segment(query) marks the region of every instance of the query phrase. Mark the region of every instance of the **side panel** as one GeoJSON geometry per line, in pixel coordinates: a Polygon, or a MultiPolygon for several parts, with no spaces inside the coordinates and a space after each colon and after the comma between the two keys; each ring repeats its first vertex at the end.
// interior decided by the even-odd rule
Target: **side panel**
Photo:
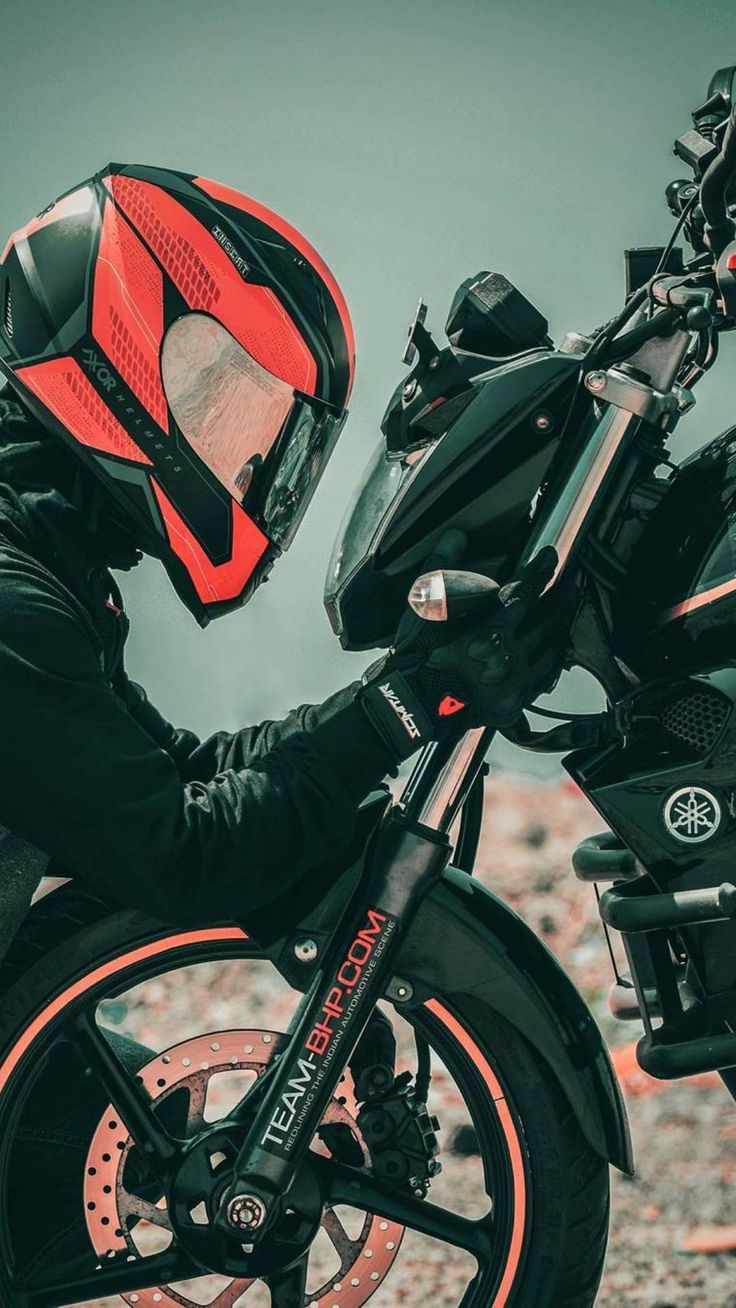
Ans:
{"type": "Polygon", "coordinates": [[[715,439],[684,462],[643,533],[619,599],[614,638],[616,649],[643,679],[673,670],[698,670],[733,656],[736,638],[736,428],[715,439]]]}
{"type": "Polygon", "coordinates": [[[390,523],[378,548],[379,563],[385,567],[403,567],[418,543],[426,541],[435,530],[456,526],[468,533],[479,532],[486,550],[493,548],[492,542],[503,543],[528,515],[530,504],[546,474],[556,452],[579,374],[580,358],[553,352],[545,352],[513,359],[493,371],[414,478],[397,515],[390,523]],[[546,425],[541,429],[534,425],[534,417],[542,415],[546,425]]]}
{"type": "Polygon", "coordinates": [[[628,1175],[634,1174],[632,1150],[624,1103],[603,1038],[585,1002],[558,962],[527,924],[503,902],[464,873],[450,868],[422,907],[400,958],[401,976],[413,984],[415,1001],[466,993],[513,1024],[542,1057],[568,1099],[586,1139],[599,1154],[628,1175]]]}
{"type": "MultiPolygon", "coordinates": [[[[565,766],[612,829],[630,849],[662,892],[673,893],[711,888],[733,881],[736,852],[736,661],[687,677],[656,681],[642,689],[630,703],[630,728],[624,739],[599,749],[577,751],[564,759],[565,766]]],[[[708,996],[722,995],[730,1003],[736,990],[736,920],[706,923],[680,931],[700,986],[708,996]]]]}

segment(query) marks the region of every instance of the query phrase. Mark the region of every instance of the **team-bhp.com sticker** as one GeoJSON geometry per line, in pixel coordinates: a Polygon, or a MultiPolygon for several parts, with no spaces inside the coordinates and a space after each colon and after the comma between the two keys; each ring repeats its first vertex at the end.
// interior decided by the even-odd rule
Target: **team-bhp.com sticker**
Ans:
{"type": "Polygon", "coordinates": [[[398,919],[376,909],[368,909],[365,924],[357,933],[336,973],[326,996],[319,1019],[306,1039],[303,1049],[296,1059],[295,1070],[261,1141],[263,1147],[274,1153],[288,1155],[297,1140],[308,1108],[331,1067],[340,1043],[359,1010],[368,989],[379,959],[397,927],[398,919]]]}

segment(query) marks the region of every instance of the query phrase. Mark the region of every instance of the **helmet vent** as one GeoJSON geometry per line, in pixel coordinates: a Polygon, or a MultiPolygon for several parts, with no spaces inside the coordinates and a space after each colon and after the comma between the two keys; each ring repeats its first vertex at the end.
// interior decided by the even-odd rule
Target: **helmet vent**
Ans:
{"type": "Polygon", "coordinates": [[[173,280],[191,308],[209,312],[220,299],[221,291],[203,260],[183,234],[172,230],[159,216],[149,198],[144,185],[131,178],[119,177],[115,179],[113,191],[115,198],[122,206],[173,280]]]}
{"type": "Polygon", "coordinates": [[[110,320],[112,335],[110,356],[112,361],[135,394],[161,427],[166,431],[168,426],[166,405],[158,379],[151,365],[117,310],[111,306],[110,313],[110,320]]]}
{"type": "Polygon", "coordinates": [[[12,297],[10,280],[7,281],[5,290],[3,314],[3,322],[6,333],[9,337],[13,337],[12,297]]]}

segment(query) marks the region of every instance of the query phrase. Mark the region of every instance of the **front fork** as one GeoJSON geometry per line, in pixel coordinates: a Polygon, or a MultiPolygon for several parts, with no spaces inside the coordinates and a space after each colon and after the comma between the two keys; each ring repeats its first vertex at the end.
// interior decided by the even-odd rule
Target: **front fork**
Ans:
{"type": "Polygon", "coordinates": [[[422,753],[399,802],[391,810],[379,833],[369,866],[326,952],[325,960],[293,1021],[288,1045],[274,1071],[234,1167],[233,1177],[221,1200],[217,1220],[219,1227],[255,1244],[276,1216],[328,1107],[329,1102],[377,1002],[390,986],[401,945],[425,896],[446,867],[452,850],[448,833],[484,761],[493,732],[477,728],[452,746],[431,745],[422,753]]]}

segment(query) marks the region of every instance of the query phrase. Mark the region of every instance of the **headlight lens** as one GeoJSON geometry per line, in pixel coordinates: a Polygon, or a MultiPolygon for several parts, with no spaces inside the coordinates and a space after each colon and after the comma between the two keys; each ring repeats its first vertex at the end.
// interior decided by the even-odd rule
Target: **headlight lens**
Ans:
{"type": "Polygon", "coordinates": [[[381,437],[368,462],[364,475],[343,519],[329,563],[325,588],[325,604],[334,629],[339,634],[342,626],[339,613],[340,596],[352,575],[365,560],[374,553],[408,486],[437,443],[415,451],[401,459],[388,456],[384,438],[381,437]]]}

